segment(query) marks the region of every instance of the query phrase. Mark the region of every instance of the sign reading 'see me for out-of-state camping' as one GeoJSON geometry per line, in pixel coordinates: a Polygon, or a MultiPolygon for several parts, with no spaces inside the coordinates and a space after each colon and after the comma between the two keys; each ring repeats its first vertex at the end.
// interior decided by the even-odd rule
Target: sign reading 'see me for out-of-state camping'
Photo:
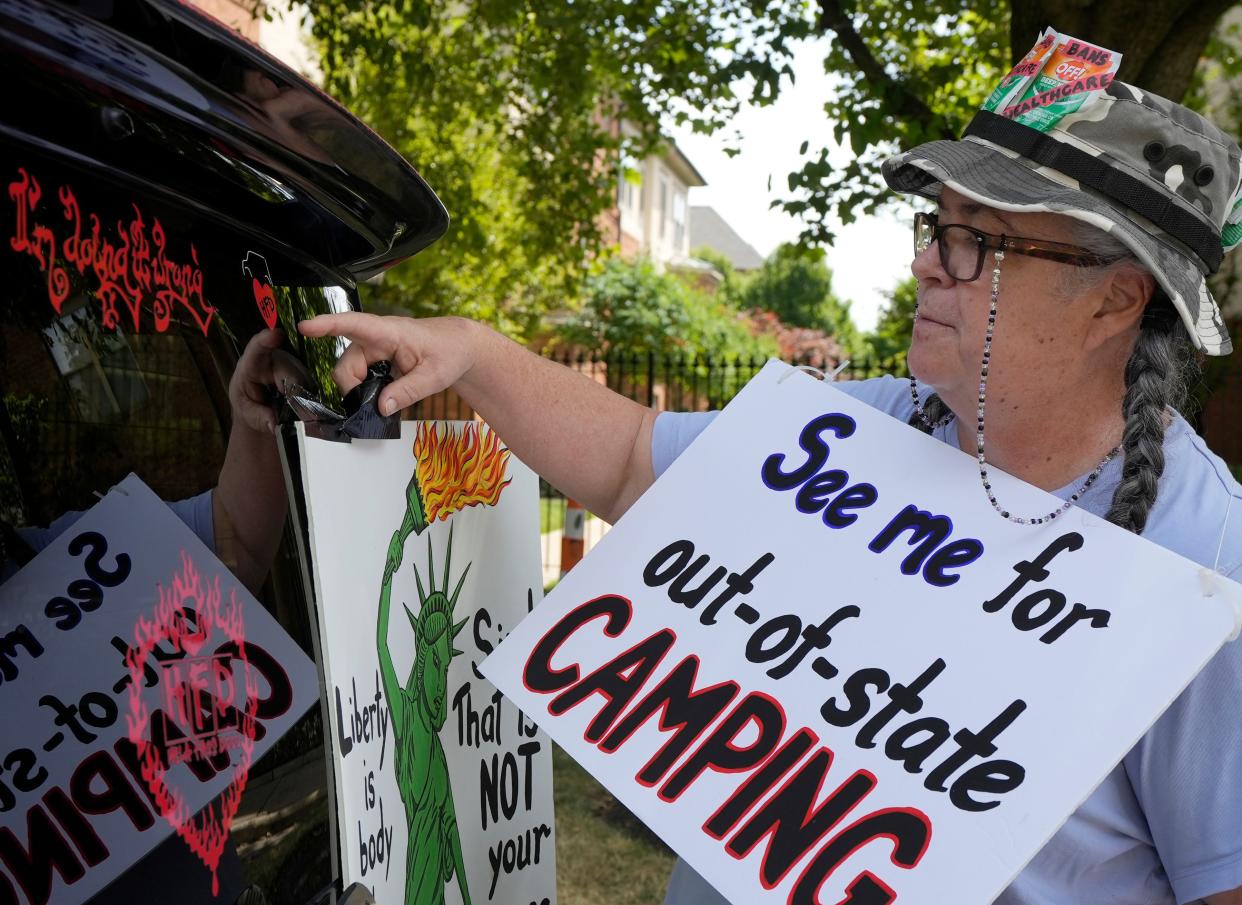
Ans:
{"type": "Polygon", "coordinates": [[[36,557],[0,586],[0,711],[4,716],[0,779],[0,902],[33,905],[77,905],[125,874],[126,889],[141,901],[234,899],[239,854],[232,832],[255,822],[265,797],[246,796],[252,768],[315,702],[318,688],[313,664],[276,620],[182,520],[137,477],[132,474],[45,545],[36,557]],[[170,889],[167,863],[185,864],[170,889]],[[175,833],[174,849],[151,854],[175,833]]]}
{"type": "MultiPolygon", "coordinates": [[[[972,459],[803,374],[772,362],[756,377],[593,551],[484,664],[483,672],[733,903],[987,903],[999,893],[1234,631],[1242,588],[1078,509],[1037,527],[1008,523],[989,509],[972,459]]],[[[999,496],[1020,511],[1049,511],[1058,504],[1050,495],[997,472],[991,480],[999,496]]]]}

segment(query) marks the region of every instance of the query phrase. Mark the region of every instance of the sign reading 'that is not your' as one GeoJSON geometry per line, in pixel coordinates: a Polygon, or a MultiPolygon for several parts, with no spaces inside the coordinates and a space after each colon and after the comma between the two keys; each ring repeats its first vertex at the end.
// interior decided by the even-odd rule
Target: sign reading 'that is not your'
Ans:
{"type": "MultiPolygon", "coordinates": [[[[987,506],[972,459],[808,377],[771,362],[592,552],[483,664],[485,674],[732,902],[985,903],[1003,889],[1234,631],[1242,587],[1077,509],[1037,528],[1004,522],[987,506]]],[[[997,473],[992,486],[1019,511],[1050,511],[1058,502],[1038,489],[997,473]]]]}

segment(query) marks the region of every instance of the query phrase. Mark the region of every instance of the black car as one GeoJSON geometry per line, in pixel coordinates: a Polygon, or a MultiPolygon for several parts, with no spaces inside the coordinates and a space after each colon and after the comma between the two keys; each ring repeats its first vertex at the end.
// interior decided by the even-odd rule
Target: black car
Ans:
{"type": "MultiPolygon", "coordinates": [[[[176,0],[0,0],[0,65],[7,91],[0,113],[0,157],[6,225],[0,257],[0,578],[9,579],[112,487],[132,472],[182,516],[236,573],[307,655],[314,656],[313,618],[281,487],[272,485],[270,434],[253,461],[243,448],[261,424],[239,425],[238,402],[247,392],[235,370],[252,337],[276,326],[284,335],[258,351],[266,378],[271,354],[328,404],[336,402],[330,374],[338,349],[332,342],[310,343],[297,336],[295,322],[314,314],[357,308],[356,285],[418,251],[444,233],[448,215],[419,175],[378,137],[312,85],[219,23],[176,0]],[[246,506],[267,524],[268,539],[247,540],[246,506]],[[220,503],[230,493],[240,509],[220,503]]],[[[40,752],[17,717],[0,709],[0,902],[325,902],[339,883],[329,810],[333,797],[320,706],[314,706],[253,766],[218,865],[216,889],[200,858],[174,833],[101,890],[84,898],[74,887],[110,857],[93,821],[124,802],[93,774],[75,785],[66,777],[40,776],[40,752]]],[[[19,631],[13,615],[45,607],[0,586],[0,703],[39,644],[19,631]]],[[[70,581],[65,606],[107,607],[101,591],[70,581]]],[[[116,651],[80,650],[56,663],[69,674],[89,657],[125,657],[123,644],[116,651]]],[[[126,795],[154,811],[157,803],[130,770],[126,795]]]]}

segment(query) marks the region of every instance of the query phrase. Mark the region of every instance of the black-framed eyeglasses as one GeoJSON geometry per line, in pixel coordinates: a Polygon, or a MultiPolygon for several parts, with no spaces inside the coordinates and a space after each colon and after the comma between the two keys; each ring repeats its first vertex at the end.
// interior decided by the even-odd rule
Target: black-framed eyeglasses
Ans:
{"type": "Polygon", "coordinates": [[[921,212],[915,214],[914,229],[914,250],[916,256],[921,255],[934,241],[938,244],[941,266],[957,282],[972,282],[981,274],[988,251],[1001,249],[1005,252],[1040,258],[1079,267],[1100,266],[1121,260],[1125,255],[1109,256],[1099,255],[1073,245],[1002,235],[993,235],[962,224],[939,224],[936,214],[921,212]]]}

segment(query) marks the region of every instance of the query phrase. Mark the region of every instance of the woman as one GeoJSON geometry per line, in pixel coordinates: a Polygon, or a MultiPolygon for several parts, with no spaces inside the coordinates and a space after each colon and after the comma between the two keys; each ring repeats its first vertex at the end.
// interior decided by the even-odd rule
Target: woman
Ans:
{"type": "MultiPolygon", "coordinates": [[[[883,170],[891,188],[935,200],[937,213],[916,218],[917,315],[908,360],[918,385],[888,378],[841,385],[841,389],[964,450],[979,463],[981,486],[1001,518],[1040,524],[1076,504],[1233,578],[1242,578],[1242,489],[1173,409],[1185,387],[1192,349],[1220,355],[1231,350],[1219,310],[1203,281],[1242,234],[1242,170],[1238,146],[1194,112],[1116,82],[1106,93],[1042,133],[982,112],[962,141],[926,144],[889,161],[883,170]],[[1013,512],[994,494],[987,474],[996,467],[1060,496],[1064,505],[1050,512],[1013,512]]],[[[1242,648],[1227,644],[998,900],[1003,903],[1242,903],[1242,686],[1242,648]]],[[[354,340],[337,367],[344,390],[363,378],[367,362],[389,357],[403,376],[385,391],[380,404],[396,408],[452,385],[534,469],[608,520],[616,520],[707,424],[712,415],[657,415],[472,323],[456,319],[421,321],[348,314],[316,318],[301,325],[308,336],[340,335],[354,340]]],[[[681,862],[670,883],[668,905],[715,905],[725,900],[681,862]]]]}

